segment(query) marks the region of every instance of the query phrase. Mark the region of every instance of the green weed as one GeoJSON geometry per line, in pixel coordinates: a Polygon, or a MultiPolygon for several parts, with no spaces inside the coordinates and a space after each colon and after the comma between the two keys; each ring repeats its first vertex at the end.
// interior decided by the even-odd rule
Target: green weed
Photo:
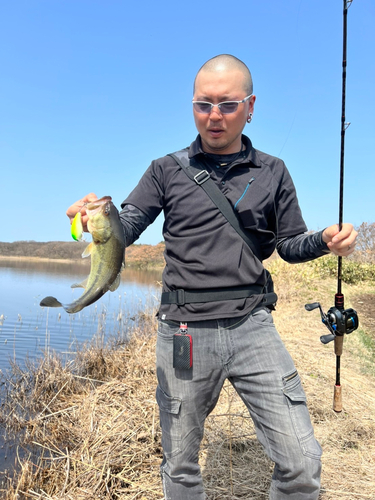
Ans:
{"type": "MultiPolygon", "coordinates": [[[[343,259],[342,264],[342,280],[348,284],[354,284],[363,281],[375,281],[375,264],[365,263],[358,262],[350,259],[343,259]]],[[[338,261],[337,256],[329,255],[315,260],[308,263],[315,272],[317,276],[322,278],[331,277],[337,277],[338,261]]]]}

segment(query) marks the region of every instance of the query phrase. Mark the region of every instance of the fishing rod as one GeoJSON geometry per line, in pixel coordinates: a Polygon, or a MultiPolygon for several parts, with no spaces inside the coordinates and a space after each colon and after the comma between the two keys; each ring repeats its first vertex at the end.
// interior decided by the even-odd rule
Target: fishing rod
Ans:
{"type": "MultiPolygon", "coordinates": [[[[337,292],[335,295],[335,305],[329,309],[326,314],[318,302],[305,305],[305,310],[310,311],[319,308],[323,324],[327,327],[330,333],[319,338],[324,345],[334,340],[334,350],[336,357],[336,380],[334,388],[333,409],[336,412],[342,412],[342,389],[340,377],[341,373],[341,357],[343,350],[344,335],[349,334],[358,328],[359,323],[357,312],[351,308],[345,309],[344,304],[344,296],[342,292],[342,257],[338,256],[337,279],[337,292]]],[[[343,49],[342,72],[342,102],[341,125],[340,177],[339,200],[339,229],[342,230],[343,218],[344,171],[345,132],[350,123],[346,122],[345,114],[346,94],[347,41],[347,12],[352,0],[343,0],[343,49]]]]}

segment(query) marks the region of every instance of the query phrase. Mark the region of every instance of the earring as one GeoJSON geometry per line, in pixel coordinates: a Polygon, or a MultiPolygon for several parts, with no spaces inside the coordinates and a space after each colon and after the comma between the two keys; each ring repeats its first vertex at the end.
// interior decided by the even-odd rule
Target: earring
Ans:
{"type": "Polygon", "coordinates": [[[252,120],[252,113],[250,113],[247,119],[247,123],[250,123],[252,120]]]}

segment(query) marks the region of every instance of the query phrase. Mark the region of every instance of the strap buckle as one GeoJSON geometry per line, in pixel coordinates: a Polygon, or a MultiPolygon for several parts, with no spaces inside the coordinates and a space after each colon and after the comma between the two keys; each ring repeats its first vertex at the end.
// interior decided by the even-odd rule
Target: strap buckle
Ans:
{"type": "Polygon", "coordinates": [[[182,306],[185,305],[185,290],[183,289],[177,289],[175,290],[176,294],[176,303],[178,306],[182,306]]]}
{"type": "Polygon", "coordinates": [[[200,185],[207,181],[210,177],[209,173],[205,170],[203,170],[194,176],[194,178],[195,182],[199,185],[200,185]]]}

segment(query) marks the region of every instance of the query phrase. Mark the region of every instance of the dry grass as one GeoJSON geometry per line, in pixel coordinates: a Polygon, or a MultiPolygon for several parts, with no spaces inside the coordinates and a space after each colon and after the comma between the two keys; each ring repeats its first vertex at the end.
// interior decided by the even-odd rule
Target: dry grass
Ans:
{"type": "MultiPolygon", "coordinates": [[[[345,337],[344,348],[341,363],[341,382],[343,389],[343,410],[340,414],[332,411],[333,390],[335,381],[335,357],[332,343],[325,346],[319,342],[319,335],[328,333],[320,322],[320,317],[318,311],[307,313],[303,308],[305,302],[318,299],[326,311],[333,303],[333,296],[336,284],[335,280],[326,280],[318,285],[319,291],[309,297],[311,290],[306,294],[302,292],[298,305],[286,295],[280,301],[278,309],[274,316],[279,332],[294,360],[301,376],[308,399],[308,403],[316,435],[323,448],[322,500],[353,499],[375,499],[375,412],[374,379],[363,370],[361,347],[358,340],[357,331],[345,337]]],[[[346,297],[346,307],[352,306],[350,299],[358,294],[358,288],[344,286],[344,293],[346,297]]]]}
{"type": "MultiPolygon", "coordinates": [[[[20,450],[24,450],[17,460],[18,471],[13,479],[7,472],[3,474],[2,498],[9,500],[38,499],[124,499],[151,500],[162,499],[159,477],[159,466],[161,459],[160,432],[155,396],[156,380],[154,364],[155,340],[154,334],[145,336],[141,331],[155,331],[154,317],[144,317],[144,327],[136,331],[128,345],[90,345],[78,353],[76,359],[65,367],[54,355],[23,371],[15,365],[6,385],[7,391],[0,415],[2,426],[20,437],[20,450]]],[[[305,387],[316,434],[324,450],[321,500],[351,499],[375,499],[375,419],[374,378],[363,373],[358,340],[355,332],[346,338],[342,360],[342,378],[344,411],[338,415],[332,411],[335,360],[332,344],[323,347],[318,337],[325,332],[317,311],[307,313],[303,306],[305,302],[319,300],[328,308],[331,304],[335,280],[318,281],[312,277],[308,268],[280,264],[275,279],[280,301],[274,316],[279,331],[294,359],[305,387]]],[[[254,427],[243,404],[230,385],[226,383],[216,408],[207,420],[200,461],[209,500],[266,499],[273,467],[255,437],[254,427]]],[[[347,302],[358,294],[360,290],[350,287],[347,302]]]]}

